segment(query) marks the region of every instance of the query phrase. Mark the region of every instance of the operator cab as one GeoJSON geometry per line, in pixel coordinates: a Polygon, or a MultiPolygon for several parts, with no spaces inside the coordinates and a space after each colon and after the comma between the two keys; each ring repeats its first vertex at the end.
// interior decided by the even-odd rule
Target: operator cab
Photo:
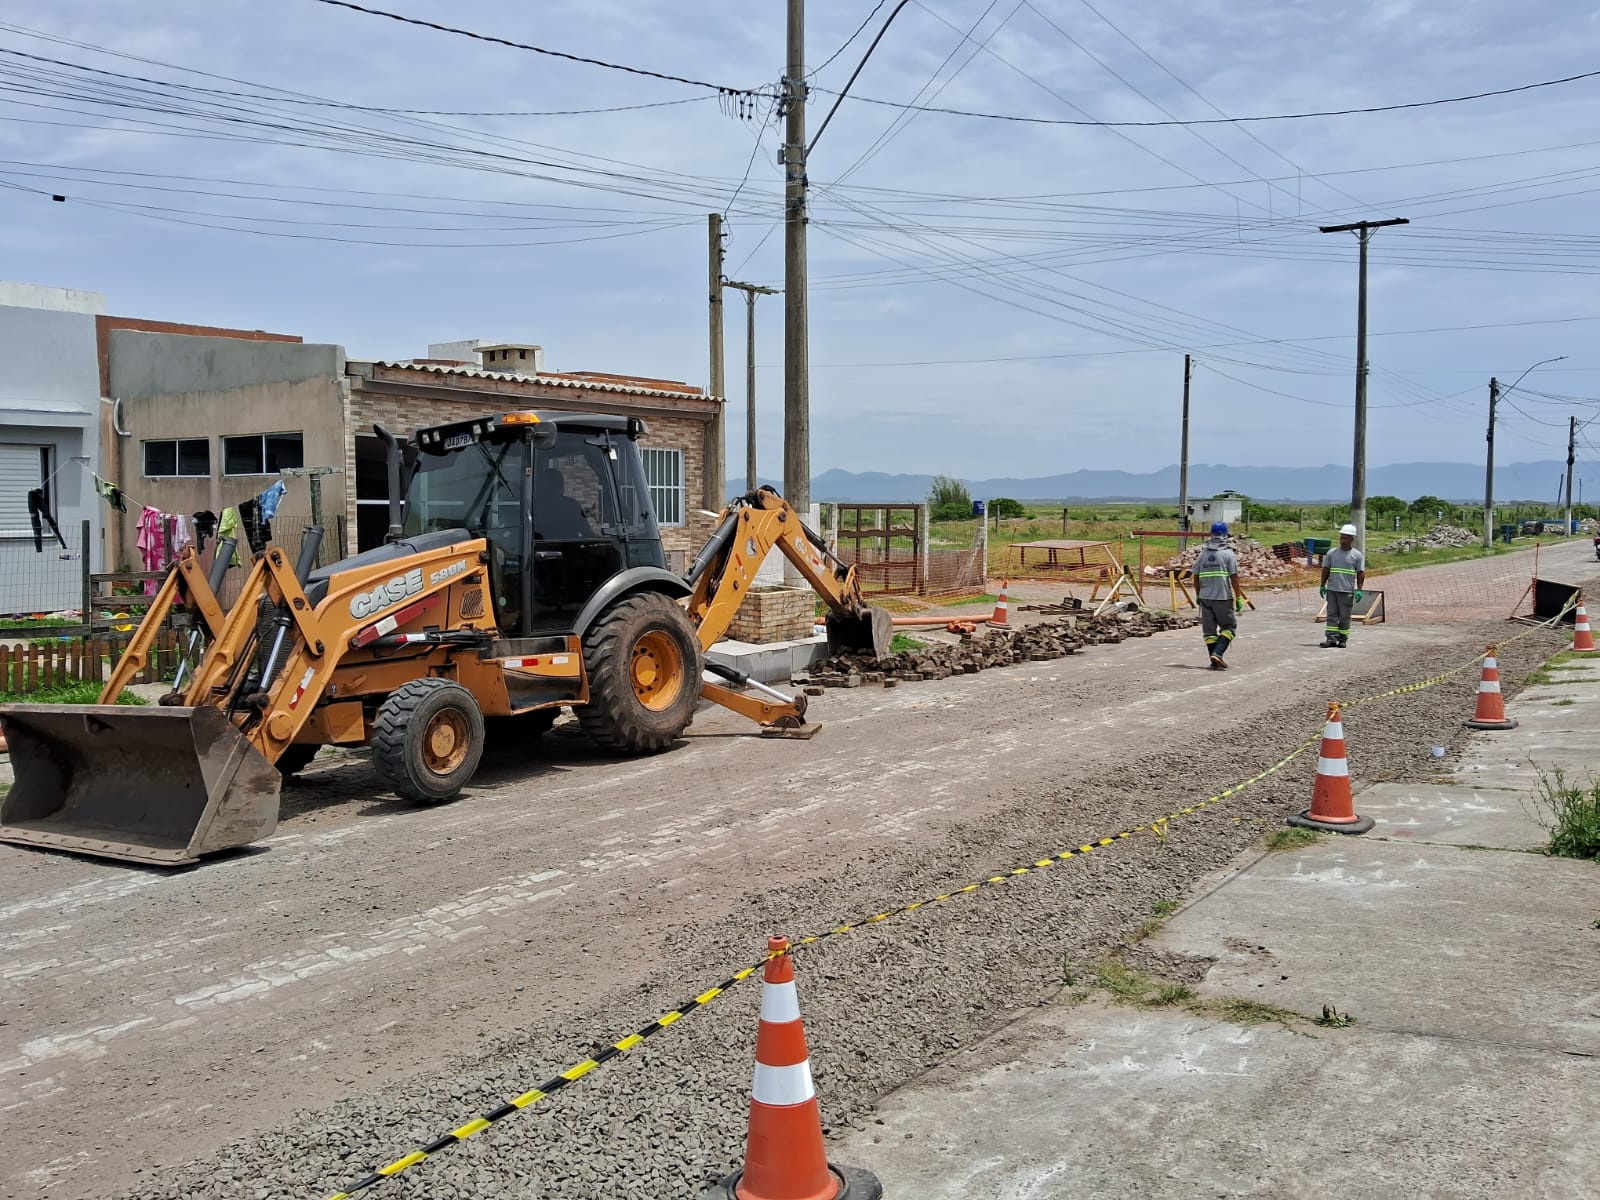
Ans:
{"type": "Polygon", "coordinates": [[[462,531],[489,541],[491,581],[500,631],[509,637],[569,631],[585,604],[605,582],[630,566],[664,567],[664,558],[637,440],[648,432],[640,418],[592,414],[510,412],[419,430],[412,443],[416,456],[405,503],[404,536],[407,540],[445,531],[462,531]]]}

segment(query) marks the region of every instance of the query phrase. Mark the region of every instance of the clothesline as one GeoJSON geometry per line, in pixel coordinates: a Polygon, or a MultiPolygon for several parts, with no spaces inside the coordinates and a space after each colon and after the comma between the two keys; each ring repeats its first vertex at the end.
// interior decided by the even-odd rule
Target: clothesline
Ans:
{"type": "MultiPolygon", "coordinates": [[[[86,458],[75,456],[67,461],[77,465],[90,475],[95,491],[118,513],[128,513],[127,501],[132,500],[138,510],[136,545],[147,571],[165,570],[185,546],[193,544],[202,551],[208,538],[232,536],[245,542],[247,550],[264,546],[271,538],[270,527],[288,487],[280,477],[264,489],[224,509],[220,517],[207,509],[191,514],[168,513],[127,493],[120,485],[99,475],[89,466],[86,458]],[[194,534],[190,533],[190,516],[194,518],[194,534]]],[[[54,518],[43,510],[43,486],[30,493],[30,513],[35,513],[36,549],[42,549],[38,516],[43,516],[55,530],[54,518]]],[[[244,565],[236,546],[232,565],[244,565]]],[[[63,462],[44,484],[68,465],[63,462]]]]}

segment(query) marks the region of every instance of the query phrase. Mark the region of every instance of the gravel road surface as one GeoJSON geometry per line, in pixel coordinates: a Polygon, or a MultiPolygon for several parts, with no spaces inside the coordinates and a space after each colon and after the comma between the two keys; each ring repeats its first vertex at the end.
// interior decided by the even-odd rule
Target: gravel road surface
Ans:
{"type": "MultiPolygon", "coordinates": [[[[396,804],[359,755],[316,767],[289,790],[280,834],[256,849],[181,872],[152,871],[0,846],[0,1106],[7,1130],[0,1196],[321,1197],[561,1071],[758,958],[768,932],[815,933],[1142,823],[1257,772],[1316,732],[1327,700],[1367,695],[1434,674],[1517,632],[1497,597],[1429,621],[1357,630],[1347,651],[1315,649],[1321,629],[1282,600],[1245,617],[1230,672],[1205,671],[1197,631],[1164,634],[1055,660],[938,681],[830,692],[813,704],[824,729],[813,742],[759,740],[726,713],[705,712],[679,748],[642,762],[604,758],[561,729],[535,744],[497,749],[466,796],[431,810],[396,804]]],[[[1303,756],[1268,780],[1171,828],[824,943],[796,955],[802,1004],[826,1119],[840,1123],[1057,987],[1064,958],[1094,954],[1308,800],[1314,756],[1303,756]]],[[[373,1189],[374,1197],[648,1197],[688,1195],[740,1156],[760,988],[746,983],[562,1093],[373,1189]]],[[[1477,678],[1470,670],[1435,688],[1358,707],[1346,717],[1355,782],[1429,777],[1429,745],[1460,745],[1477,678]]],[[[1508,688],[1571,634],[1525,635],[1501,654],[1508,688]]],[[[1545,553],[1543,574],[1582,582],[1596,573],[1577,544],[1545,553]]]]}

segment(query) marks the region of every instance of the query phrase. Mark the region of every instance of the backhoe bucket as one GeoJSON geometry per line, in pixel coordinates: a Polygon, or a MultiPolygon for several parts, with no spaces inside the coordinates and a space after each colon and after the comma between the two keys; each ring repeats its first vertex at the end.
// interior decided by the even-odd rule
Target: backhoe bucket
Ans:
{"type": "Polygon", "coordinates": [[[850,653],[883,658],[888,657],[894,632],[890,615],[881,609],[869,607],[859,614],[830,614],[826,621],[826,635],[830,654],[850,653]]]}
{"type": "Polygon", "coordinates": [[[207,854],[257,841],[273,833],[278,819],[279,772],[218,709],[211,706],[150,708],[109,705],[15,705],[0,707],[14,774],[13,786],[0,802],[0,840],[161,866],[188,864],[207,854]]]}

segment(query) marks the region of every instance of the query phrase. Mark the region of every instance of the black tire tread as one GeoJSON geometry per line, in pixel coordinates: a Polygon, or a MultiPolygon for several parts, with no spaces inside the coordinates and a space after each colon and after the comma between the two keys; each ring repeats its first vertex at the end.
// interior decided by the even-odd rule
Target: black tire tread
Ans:
{"type": "Polygon", "coordinates": [[[698,700],[701,665],[698,640],[685,612],[661,592],[640,592],[629,595],[603,614],[590,628],[583,638],[584,664],[589,686],[589,702],[574,709],[585,735],[605,749],[630,754],[651,754],[661,752],[679,739],[693,717],[698,700]],[[691,651],[684,668],[691,683],[688,699],[679,706],[681,711],[662,720],[644,718],[628,677],[628,649],[622,643],[633,617],[650,614],[679,626],[691,651]]]}
{"type": "Polygon", "coordinates": [[[453,681],[434,677],[426,677],[408,681],[389,695],[379,707],[371,741],[374,766],[382,780],[403,799],[426,803],[438,803],[459,793],[459,787],[449,795],[440,795],[421,786],[411,771],[408,742],[408,734],[417,711],[425,701],[443,689],[458,690],[469,702],[471,712],[477,714],[477,755],[469,755],[474,771],[484,743],[483,719],[469,690],[453,681]]]}

